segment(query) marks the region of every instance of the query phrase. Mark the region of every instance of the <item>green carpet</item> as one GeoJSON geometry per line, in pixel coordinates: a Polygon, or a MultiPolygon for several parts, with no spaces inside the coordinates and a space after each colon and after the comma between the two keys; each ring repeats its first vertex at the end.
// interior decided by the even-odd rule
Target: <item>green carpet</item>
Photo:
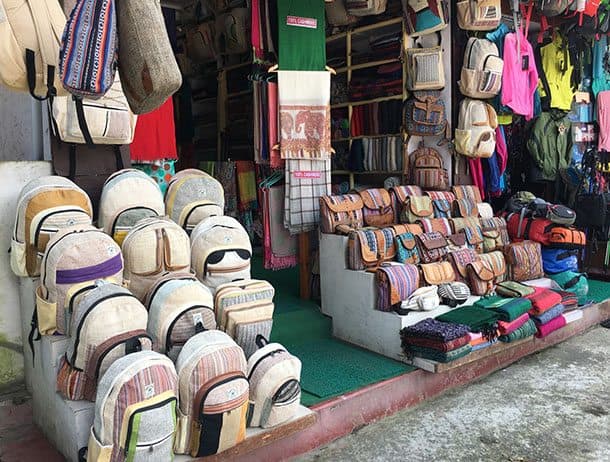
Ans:
{"type": "Polygon", "coordinates": [[[383,380],[409,372],[415,368],[341,341],[332,337],[332,321],[320,313],[319,308],[314,302],[300,300],[299,295],[299,274],[296,268],[274,272],[263,269],[261,257],[254,257],[252,261],[252,278],[269,280],[276,288],[274,323],[271,340],[281,343],[291,352],[300,358],[302,365],[301,383],[302,387],[302,404],[309,406],[383,380]]]}
{"type": "Polygon", "coordinates": [[[594,302],[598,303],[607,299],[610,298],[610,282],[589,279],[589,291],[588,298],[594,302]]]}

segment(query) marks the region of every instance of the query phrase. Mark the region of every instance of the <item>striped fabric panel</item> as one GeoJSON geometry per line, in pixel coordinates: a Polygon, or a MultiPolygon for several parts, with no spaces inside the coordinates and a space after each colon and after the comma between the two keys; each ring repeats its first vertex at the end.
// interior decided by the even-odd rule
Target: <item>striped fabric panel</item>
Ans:
{"type": "Polygon", "coordinates": [[[519,282],[543,277],[543,269],[541,252],[541,248],[539,244],[529,241],[525,241],[521,243],[512,245],[509,251],[510,259],[511,276],[512,280],[519,282]]]}
{"type": "MultiPolygon", "coordinates": [[[[217,377],[230,371],[241,371],[246,370],[246,365],[244,362],[244,355],[242,349],[237,346],[232,346],[214,351],[202,357],[198,358],[198,364],[193,373],[189,379],[189,385],[193,398],[199,389],[208,382],[217,377]]],[[[193,403],[188,403],[188,407],[182,406],[190,411],[193,403]]]]}
{"type": "Polygon", "coordinates": [[[505,258],[502,252],[498,251],[495,251],[480,255],[481,259],[490,263],[490,264],[493,269],[495,277],[494,282],[496,284],[503,282],[506,278],[506,263],[505,258]]]}
{"type": "Polygon", "coordinates": [[[453,234],[452,228],[450,223],[447,218],[436,218],[432,219],[423,219],[419,220],[425,232],[427,233],[435,231],[440,233],[446,236],[453,234]]]}
{"type": "Polygon", "coordinates": [[[217,310],[222,309],[233,306],[239,304],[249,303],[253,303],[257,302],[261,300],[266,300],[273,301],[274,291],[273,287],[268,289],[255,292],[241,293],[228,296],[221,297],[218,301],[218,305],[217,310]]]}
{"type": "Polygon", "coordinates": [[[82,400],[84,396],[87,377],[84,372],[73,369],[64,356],[61,361],[56,383],[56,389],[64,398],[71,400],[82,400]]]}
{"type": "Polygon", "coordinates": [[[392,306],[408,298],[419,286],[419,271],[417,266],[409,264],[392,265],[379,268],[377,272],[378,298],[377,309],[381,311],[390,311],[392,306]]]}
{"type": "Polygon", "coordinates": [[[454,194],[450,192],[446,191],[427,191],[426,194],[433,200],[446,200],[452,202],[456,199],[454,194]]]}
{"type": "Polygon", "coordinates": [[[116,69],[117,45],[117,27],[114,0],[79,0],[76,5],[66,25],[62,39],[62,45],[60,53],[60,72],[63,84],[74,94],[82,96],[99,97],[106,93],[114,81],[114,76],[116,69]]]}
{"type": "Polygon", "coordinates": [[[451,218],[451,208],[452,202],[446,199],[433,199],[434,212],[435,218],[451,218]]]}
{"type": "Polygon", "coordinates": [[[483,202],[481,197],[480,192],[476,186],[470,185],[455,185],[452,189],[456,199],[469,199],[476,203],[483,202]]]}
{"type": "MultiPolygon", "coordinates": [[[[340,212],[328,211],[333,215],[335,223],[344,223],[352,221],[355,221],[357,225],[362,226],[363,216],[362,209],[359,209],[350,211],[340,212]]],[[[355,203],[359,198],[357,195],[349,194],[344,195],[329,196],[330,203],[337,205],[347,202],[355,203]]]]}

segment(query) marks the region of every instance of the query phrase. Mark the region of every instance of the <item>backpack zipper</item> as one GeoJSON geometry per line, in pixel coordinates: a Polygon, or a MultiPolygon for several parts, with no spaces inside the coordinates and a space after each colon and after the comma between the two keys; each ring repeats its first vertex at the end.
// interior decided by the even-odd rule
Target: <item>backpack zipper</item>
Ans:
{"type": "MultiPolygon", "coordinates": [[[[38,248],[38,241],[40,232],[42,227],[45,220],[54,215],[67,212],[80,212],[86,214],[85,210],[78,208],[70,209],[59,210],[51,212],[44,216],[44,218],[40,220],[36,228],[34,236],[34,245],[38,248]]],[[[59,228],[55,229],[58,230],[59,228]]]]}
{"type": "MultiPolygon", "coordinates": [[[[183,316],[190,311],[200,308],[209,309],[213,314],[213,310],[209,307],[204,305],[194,305],[189,307],[188,307],[179,313],[179,315],[174,318],[168,327],[166,335],[165,344],[165,354],[168,354],[174,345],[171,341],[171,335],[174,327],[178,320],[183,316]]],[[[178,346],[178,343],[174,344],[178,346]]]]}
{"type": "Polygon", "coordinates": [[[111,228],[111,236],[114,236],[116,230],[115,230],[118,219],[124,214],[129,211],[138,209],[149,210],[154,213],[156,214],[156,211],[149,207],[135,206],[122,210],[113,221],[111,228]]]}
{"type": "Polygon", "coordinates": [[[122,344],[126,344],[129,340],[138,339],[142,339],[147,338],[152,341],[151,337],[147,334],[137,334],[132,337],[119,341],[111,345],[99,356],[94,375],[93,379],[94,378],[97,382],[99,378],[99,373],[102,363],[104,359],[113,349],[122,344]]]}
{"type": "Polygon", "coordinates": [[[269,357],[277,354],[286,351],[285,349],[281,349],[277,349],[269,352],[262,356],[255,362],[250,371],[247,378],[247,379],[249,383],[252,378],[253,374],[258,365],[264,360],[269,357]]]}
{"type": "MultiPolygon", "coordinates": [[[[201,207],[205,207],[212,206],[219,207],[219,205],[214,203],[209,203],[205,204],[200,204],[192,208],[187,214],[185,218],[182,227],[185,231],[188,225],[188,222],[191,216],[194,212],[196,210],[201,207]]],[[[213,216],[219,216],[217,215],[210,215],[210,217],[213,216]]]]}
{"type": "MultiPolygon", "coordinates": [[[[124,454],[126,455],[128,454],[129,446],[128,442],[130,441],[133,431],[134,419],[135,415],[141,413],[156,409],[163,407],[172,402],[177,402],[177,398],[175,396],[157,403],[139,408],[133,413],[130,416],[126,436],[124,454]]],[[[165,437],[155,442],[147,444],[136,444],[136,447],[140,447],[153,446],[163,441],[169,437],[165,435],[165,437]]]]}
{"type": "Polygon", "coordinates": [[[278,403],[285,403],[289,402],[297,396],[301,389],[299,381],[295,379],[289,379],[281,385],[278,389],[274,394],[271,401],[275,404],[278,403]],[[280,401],[281,396],[284,391],[296,383],[296,387],[294,391],[280,401]]]}

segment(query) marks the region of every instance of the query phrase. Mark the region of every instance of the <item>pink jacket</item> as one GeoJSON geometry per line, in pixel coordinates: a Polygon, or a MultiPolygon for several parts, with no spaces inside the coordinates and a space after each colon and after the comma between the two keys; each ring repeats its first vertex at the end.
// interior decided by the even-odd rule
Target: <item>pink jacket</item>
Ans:
{"type": "Polygon", "coordinates": [[[504,66],[502,78],[502,82],[501,103],[511,108],[515,114],[525,115],[527,121],[533,117],[534,105],[534,94],[538,84],[538,73],[536,67],[534,53],[531,45],[521,29],[515,33],[510,33],[506,35],[504,43],[504,50],[503,54],[504,66]],[[520,55],[517,49],[517,34],[520,34],[520,55]]]}

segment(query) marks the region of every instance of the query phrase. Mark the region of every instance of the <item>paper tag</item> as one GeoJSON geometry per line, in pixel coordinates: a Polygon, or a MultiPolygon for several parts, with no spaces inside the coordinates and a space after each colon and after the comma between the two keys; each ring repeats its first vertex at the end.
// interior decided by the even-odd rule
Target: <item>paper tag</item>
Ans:
{"type": "Polygon", "coordinates": [[[294,172],[293,173],[293,177],[302,179],[306,179],[310,178],[312,179],[316,179],[321,177],[321,172],[319,171],[296,171],[294,172]]]}
{"type": "Polygon", "coordinates": [[[193,324],[196,325],[200,323],[202,326],[203,324],[203,320],[202,315],[201,313],[197,313],[193,315],[193,324]]]}
{"type": "Polygon", "coordinates": [[[529,55],[526,55],[522,56],[522,70],[528,70],[529,68],[529,55]]]}
{"type": "Polygon", "coordinates": [[[317,29],[317,18],[310,18],[294,16],[287,16],[286,24],[289,26],[301,27],[306,28],[317,29]]]}
{"type": "Polygon", "coordinates": [[[155,393],[155,388],[153,383],[145,385],[144,390],[144,395],[145,399],[147,399],[153,397],[155,393]]]}

